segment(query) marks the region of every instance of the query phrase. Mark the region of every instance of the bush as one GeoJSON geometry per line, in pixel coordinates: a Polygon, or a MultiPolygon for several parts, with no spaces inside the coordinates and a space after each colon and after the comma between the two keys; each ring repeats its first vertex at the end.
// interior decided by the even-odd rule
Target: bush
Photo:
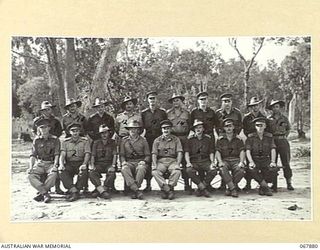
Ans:
{"type": "Polygon", "coordinates": [[[311,148],[309,147],[300,147],[298,148],[297,149],[297,153],[296,151],[295,157],[299,158],[300,157],[310,157],[311,155],[311,148]]]}

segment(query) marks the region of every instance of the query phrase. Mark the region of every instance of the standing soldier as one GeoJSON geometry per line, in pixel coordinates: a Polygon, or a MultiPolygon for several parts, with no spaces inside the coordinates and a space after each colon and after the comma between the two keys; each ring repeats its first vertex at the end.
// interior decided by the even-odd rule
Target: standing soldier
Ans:
{"type": "Polygon", "coordinates": [[[62,127],[60,122],[53,114],[53,109],[55,106],[56,105],[52,105],[49,101],[43,101],[41,104],[41,109],[39,110],[41,114],[32,121],[34,121],[33,130],[34,134],[38,134],[37,132],[36,121],[40,119],[48,119],[50,122],[50,134],[58,137],[59,138],[62,134],[62,127]]]}
{"type": "Polygon", "coordinates": [[[246,154],[248,161],[248,170],[253,178],[260,184],[259,193],[260,195],[264,195],[271,196],[273,195],[268,186],[267,182],[272,182],[277,175],[278,169],[276,165],[276,146],[272,134],[267,132],[264,132],[266,127],[267,119],[263,117],[258,117],[253,120],[256,128],[256,132],[248,135],[245,145],[246,149],[246,154]]]}
{"type": "MultiPolygon", "coordinates": [[[[254,131],[256,131],[255,126],[256,125],[252,122],[255,118],[260,117],[266,117],[260,112],[261,108],[261,104],[263,100],[260,100],[256,97],[251,97],[250,102],[247,106],[249,110],[249,113],[245,114],[243,120],[243,131],[247,138],[249,134],[256,132],[254,131]]],[[[244,190],[248,191],[251,190],[251,182],[252,178],[249,174],[249,172],[245,172],[246,185],[244,189],[244,190]]],[[[266,132],[268,129],[268,123],[267,125],[266,132]]]]}
{"type": "Polygon", "coordinates": [[[71,99],[67,99],[65,107],[64,107],[67,111],[67,113],[63,115],[62,122],[63,126],[63,130],[64,130],[66,134],[66,138],[70,137],[71,135],[67,129],[69,125],[73,123],[77,123],[81,125],[80,136],[85,136],[86,132],[85,133],[86,123],[86,119],[84,115],[80,113],[79,112],[79,108],[81,107],[82,103],[80,100],[76,100],[72,98],[71,99]]]}
{"type": "Polygon", "coordinates": [[[228,188],[226,191],[226,196],[238,197],[237,188],[238,184],[244,176],[244,171],[245,151],[244,144],[242,140],[238,138],[234,132],[234,121],[230,118],[226,118],[223,122],[223,127],[225,131],[217,140],[216,155],[222,178],[226,184],[228,188]],[[231,171],[232,175],[228,172],[231,171]]]}
{"type": "Polygon", "coordinates": [[[197,196],[201,196],[210,197],[208,190],[206,189],[217,174],[217,170],[214,161],[214,143],[208,135],[204,134],[204,123],[199,120],[195,120],[192,128],[195,133],[192,137],[188,139],[185,148],[186,170],[187,174],[191,179],[198,187],[197,196]],[[206,177],[202,181],[197,173],[197,172],[199,173],[201,172],[206,177]]]}
{"type": "MultiPolygon", "coordinates": [[[[238,135],[241,131],[242,127],[242,117],[239,109],[233,107],[232,102],[233,95],[230,93],[225,93],[220,96],[221,104],[221,108],[216,111],[217,115],[218,123],[217,133],[220,135],[224,133],[223,124],[223,120],[227,118],[229,118],[233,119],[234,123],[234,133],[238,135]]],[[[219,190],[225,190],[225,184],[222,178],[221,184],[219,188],[219,190]]]]}
{"type": "Polygon", "coordinates": [[[88,139],[84,137],[80,137],[81,124],[73,123],[67,128],[72,136],[62,142],[61,149],[59,168],[60,177],[64,186],[68,191],[71,195],[66,199],[71,202],[79,199],[79,192],[86,184],[88,177],[88,173],[87,168],[90,158],[91,151],[90,148],[90,143],[88,139]],[[77,176],[77,180],[76,184],[73,183],[73,179],[76,174],[77,176]]]}
{"type": "Polygon", "coordinates": [[[174,199],[174,187],[176,186],[181,174],[181,169],[180,167],[183,155],[183,151],[181,143],[179,138],[171,134],[171,130],[173,125],[171,121],[167,120],[163,120],[160,125],[162,130],[162,135],[155,139],[152,150],[152,174],[162,191],[162,199],[174,199]],[[166,182],[164,175],[166,172],[170,172],[168,184],[166,182]]]}
{"type": "Polygon", "coordinates": [[[124,110],[122,113],[118,114],[115,120],[116,124],[116,131],[119,137],[121,138],[125,137],[129,135],[129,131],[126,128],[129,122],[135,120],[140,122],[141,124],[141,116],[139,113],[135,112],[135,107],[137,104],[137,98],[129,97],[131,96],[126,96],[124,100],[121,105],[122,109],[124,110]]]}
{"type": "Polygon", "coordinates": [[[112,116],[106,113],[106,102],[96,97],[95,102],[95,103],[92,107],[96,109],[96,113],[95,113],[89,117],[87,125],[87,132],[90,137],[93,141],[101,138],[101,136],[99,132],[99,129],[100,125],[105,125],[109,128],[111,129],[112,134],[112,136],[115,130],[114,124],[114,120],[112,116]]]}
{"type": "Polygon", "coordinates": [[[59,158],[60,150],[60,143],[59,139],[55,136],[50,134],[50,120],[46,119],[38,119],[35,125],[39,131],[39,135],[33,140],[32,151],[30,158],[30,166],[28,170],[28,178],[31,184],[34,188],[38,190],[39,194],[33,199],[37,201],[42,201],[42,200],[46,203],[50,202],[51,198],[48,192],[49,192],[50,188],[54,186],[57,175],[58,162],[59,158]],[[45,180],[41,180],[43,175],[47,175],[45,180]]]}
{"type": "MultiPolygon", "coordinates": [[[[61,124],[58,118],[56,118],[53,114],[53,109],[56,105],[52,105],[49,101],[43,101],[41,104],[41,109],[38,111],[42,114],[34,119],[33,131],[36,135],[38,134],[36,125],[37,120],[42,119],[48,119],[50,123],[50,134],[55,136],[59,138],[62,134],[63,129],[62,128],[61,124]]],[[[64,194],[60,187],[60,181],[59,176],[57,176],[55,186],[55,192],[58,194],[64,194]]]]}
{"type": "MultiPolygon", "coordinates": [[[[292,170],[290,166],[290,145],[287,139],[290,132],[290,124],[286,116],[281,113],[281,107],[284,107],[285,103],[279,100],[272,100],[267,109],[272,110],[272,114],[269,119],[270,130],[274,137],[274,141],[276,146],[276,151],[277,155],[276,159],[278,159],[279,154],[283,168],[284,174],[287,184],[287,190],[294,190],[291,180],[292,176],[292,170]]],[[[278,190],[276,181],[273,186],[274,191],[278,190]]]]}
{"type": "MultiPolygon", "coordinates": [[[[157,92],[155,91],[151,91],[146,94],[147,99],[149,104],[149,107],[142,111],[142,123],[143,127],[145,130],[145,137],[148,143],[150,149],[152,149],[153,144],[154,140],[162,134],[160,124],[162,121],[167,119],[167,116],[166,111],[161,108],[158,107],[157,92]]],[[[146,174],[147,181],[147,185],[145,191],[150,191],[151,189],[151,180],[152,176],[151,173],[151,169],[149,168],[146,174]]]]}
{"type": "MultiPolygon", "coordinates": [[[[208,93],[206,92],[201,92],[197,94],[197,97],[198,107],[192,110],[191,115],[191,124],[193,124],[196,119],[202,121],[204,126],[204,134],[205,134],[211,137],[212,142],[215,143],[215,139],[214,130],[217,127],[218,123],[217,116],[214,110],[209,107],[208,106],[208,93]]],[[[207,184],[207,190],[210,191],[214,191],[214,189],[211,185],[207,184]]]]}
{"type": "Polygon", "coordinates": [[[105,125],[100,125],[99,130],[100,135],[101,133],[101,138],[93,142],[92,150],[91,163],[89,166],[89,177],[96,189],[93,191],[92,196],[95,197],[99,196],[104,199],[109,199],[110,195],[109,193],[114,186],[114,184],[116,177],[116,162],[117,158],[116,153],[116,143],[111,137],[111,130],[105,125]],[[103,186],[101,183],[102,173],[106,173],[106,178],[103,186]]]}
{"type": "Polygon", "coordinates": [[[127,186],[134,192],[132,196],[133,199],[143,199],[143,194],[139,189],[142,183],[145,176],[147,170],[147,166],[150,165],[150,152],[148,144],[145,138],[139,135],[142,131],[139,121],[132,120],[134,121],[130,121],[126,128],[129,132],[129,136],[124,138],[121,142],[120,149],[120,154],[122,165],[122,169],[121,171],[127,186]]]}
{"type": "MultiPolygon", "coordinates": [[[[183,149],[184,149],[186,144],[190,128],[190,114],[187,110],[183,108],[183,101],[186,99],[181,95],[172,94],[174,95],[168,100],[173,106],[171,109],[167,110],[167,114],[168,118],[172,123],[173,124],[172,131],[171,133],[179,138],[182,144],[183,149]]],[[[189,184],[189,180],[188,176],[186,172],[186,165],[184,159],[182,161],[183,166],[182,169],[182,176],[184,180],[184,182],[185,188],[184,186],[185,191],[191,191],[191,188],[189,184]]]]}

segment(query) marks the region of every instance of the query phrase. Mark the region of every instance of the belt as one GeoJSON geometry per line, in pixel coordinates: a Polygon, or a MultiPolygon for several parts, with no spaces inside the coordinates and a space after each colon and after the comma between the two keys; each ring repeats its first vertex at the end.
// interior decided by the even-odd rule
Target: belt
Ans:
{"type": "Polygon", "coordinates": [[[50,160],[46,160],[38,159],[39,162],[44,163],[50,164],[53,163],[53,159],[52,161],[50,160]]]}
{"type": "Polygon", "coordinates": [[[274,135],[274,139],[286,139],[286,136],[284,135],[274,135]]]}
{"type": "Polygon", "coordinates": [[[140,155],[136,156],[131,156],[126,158],[131,159],[137,160],[140,159],[144,159],[144,156],[138,156],[140,155]]]}
{"type": "Polygon", "coordinates": [[[177,157],[175,156],[158,156],[157,159],[167,158],[171,158],[174,159],[177,157]]]}
{"type": "Polygon", "coordinates": [[[255,159],[270,159],[270,156],[253,156],[255,155],[251,156],[255,159]]]}
{"type": "Polygon", "coordinates": [[[53,162],[54,160],[54,158],[38,158],[39,161],[46,162],[53,162]]]}

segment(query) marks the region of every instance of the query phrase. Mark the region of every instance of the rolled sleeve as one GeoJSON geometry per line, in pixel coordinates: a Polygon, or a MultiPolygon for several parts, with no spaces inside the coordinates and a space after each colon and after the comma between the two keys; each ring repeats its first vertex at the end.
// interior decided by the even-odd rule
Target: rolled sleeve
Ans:
{"type": "Polygon", "coordinates": [[[85,153],[87,153],[91,154],[90,143],[91,142],[87,141],[85,143],[85,149],[84,147],[85,153]]]}
{"type": "Polygon", "coordinates": [[[54,153],[55,156],[60,154],[60,140],[57,138],[55,142],[55,146],[54,153]]]}
{"type": "Polygon", "coordinates": [[[252,150],[252,139],[250,138],[249,137],[246,141],[245,145],[245,149],[248,150],[252,150]]]}
{"type": "Polygon", "coordinates": [[[158,147],[159,143],[156,139],[153,143],[152,150],[152,154],[158,155],[158,147]]]}
{"type": "Polygon", "coordinates": [[[179,138],[177,138],[176,151],[179,152],[183,152],[183,149],[182,144],[179,138]]]}

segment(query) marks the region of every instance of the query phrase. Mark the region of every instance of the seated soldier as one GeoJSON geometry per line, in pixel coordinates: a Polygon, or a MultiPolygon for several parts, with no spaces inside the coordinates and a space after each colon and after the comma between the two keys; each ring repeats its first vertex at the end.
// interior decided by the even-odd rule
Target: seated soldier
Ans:
{"type": "Polygon", "coordinates": [[[143,199],[143,193],[138,189],[140,188],[146,173],[147,167],[150,163],[150,152],[148,144],[145,138],[141,137],[142,128],[138,120],[134,120],[130,121],[126,128],[129,132],[129,136],[123,138],[120,145],[120,156],[122,165],[122,169],[121,171],[127,186],[133,191],[132,199],[143,199]]]}
{"type": "Polygon", "coordinates": [[[238,138],[234,132],[234,120],[230,118],[223,119],[223,125],[224,133],[218,138],[217,143],[216,152],[216,156],[220,170],[220,174],[223,180],[227,184],[226,196],[238,197],[237,188],[238,184],[243,177],[245,172],[244,169],[245,153],[244,148],[244,144],[242,140],[238,138]],[[233,172],[231,177],[229,171],[233,172]]]}
{"type": "Polygon", "coordinates": [[[28,170],[28,178],[31,184],[40,194],[34,198],[37,201],[43,201],[46,203],[50,202],[51,198],[48,192],[55,184],[57,173],[58,163],[60,151],[60,143],[59,139],[55,136],[49,133],[50,127],[50,120],[43,118],[37,120],[35,124],[37,128],[39,133],[33,141],[32,150],[30,157],[30,166],[28,170]],[[47,177],[42,181],[41,181],[44,175],[47,177]]]}
{"type": "Polygon", "coordinates": [[[276,176],[278,171],[275,160],[276,158],[276,148],[273,137],[271,133],[264,132],[266,125],[267,120],[263,117],[258,117],[253,120],[256,128],[256,132],[249,134],[245,145],[247,158],[249,162],[248,166],[248,170],[253,178],[260,184],[259,193],[260,195],[264,195],[271,196],[273,195],[267,184],[268,182],[272,182],[276,176]]]}
{"type": "Polygon", "coordinates": [[[109,199],[110,195],[109,193],[114,185],[116,177],[116,162],[117,158],[116,153],[116,143],[111,137],[112,130],[103,124],[99,126],[99,132],[101,136],[101,139],[96,140],[93,142],[92,149],[91,163],[89,166],[89,176],[90,180],[96,188],[93,192],[91,196],[95,198],[99,196],[104,199],[109,199]],[[102,173],[106,173],[106,177],[103,186],[101,183],[102,173]]]}
{"type": "Polygon", "coordinates": [[[197,196],[211,197],[206,187],[210,185],[211,182],[217,174],[217,170],[214,161],[214,143],[209,135],[204,134],[204,123],[201,121],[196,119],[191,129],[194,130],[195,134],[187,140],[185,147],[186,171],[188,175],[191,179],[198,187],[197,196]],[[196,174],[202,171],[202,175],[206,174],[202,182],[199,175],[196,174]]]}
{"type": "Polygon", "coordinates": [[[81,125],[77,123],[72,123],[67,127],[71,135],[72,136],[64,140],[61,145],[61,150],[59,164],[59,172],[60,178],[64,186],[68,191],[71,195],[66,200],[72,202],[79,199],[79,191],[85,186],[88,175],[87,167],[90,159],[91,150],[90,149],[90,143],[88,139],[84,137],[80,137],[80,133],[81,125]],[[74,185],[73,179],[76,174],[77,176],[77,181],[74,185]]]}
{"type": "Polygon", "coordinates": [[[162,135],[156,138],[153,144],[152,153],[152,174],[162,191],[161,199],[174,199],[174,187],[176,186],[181,174],[181,169],[180,165],[182,160],[183,154],[182,146],[179,138],[171,134],[172,122],[168,120],[163,120],[160,124],[162,132],[162,135]],[[170,172],[168,184],[166,182],[164,175],[166,172],[170,172]]]}

